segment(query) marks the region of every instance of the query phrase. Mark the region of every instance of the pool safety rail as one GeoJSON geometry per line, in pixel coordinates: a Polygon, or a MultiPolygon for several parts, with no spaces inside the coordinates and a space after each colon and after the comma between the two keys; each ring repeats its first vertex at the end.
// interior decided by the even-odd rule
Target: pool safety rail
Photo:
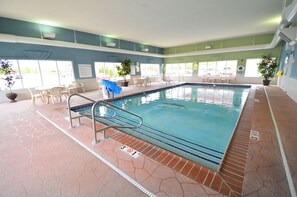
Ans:
{"type": "Polygon", "coordinates": [[[106,130],[112,128],[136,129],[140,127],[142,125],[143,121],[142,117],[136,114],[121,108],[108,102],[104,100],[100,100],[96,101],[87,97],[83,96],[79,94],[73,94],[68,97],[67,102],[70,125],[71,128],[74,128],[72,120],[75,119],[79,119],[79,124],[81,124],[81,122],[80,118],[84,116],[85,116],[92,119],[92,122],[94,134],[94,139],[93,144],[96,144],[100,142],[97,138],[97,133],[103,131],[103,139],[107,138],[106,134],[106,130]],[[115,118],[117,115],[116,109],[122,111],[135,117],[140,120],[139,121],[137,125],[128,125],[130,126],[115,124],[117,125],[111,125],[98,129],[96,127],[96,118],[100,118],[111,119],[115,118]],[[80,97],[93,103],[91,110],[91,118],[90,116],[82,115],[79,114],[74,116],[72,113],[71,106],[71,99],[75,96],[80,97]],[[101,105],[111,110],[114,113],[110,116],[101,116],[96,115],[96,107],[101,105]]]}

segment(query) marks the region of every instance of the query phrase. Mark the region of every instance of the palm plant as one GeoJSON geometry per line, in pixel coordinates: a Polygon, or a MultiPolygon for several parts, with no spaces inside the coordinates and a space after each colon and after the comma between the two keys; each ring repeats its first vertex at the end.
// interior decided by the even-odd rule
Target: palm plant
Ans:
{"type": "Polygon", "coordinates": [[[126,76],[130,74],[131,70],[131,60],[128,58],[126,58],[121,64],[121,66],[116,66],[117,71],[119,76],[122,76],[124,79],[124,83],[126,83],[127,85],[126,76]]]}

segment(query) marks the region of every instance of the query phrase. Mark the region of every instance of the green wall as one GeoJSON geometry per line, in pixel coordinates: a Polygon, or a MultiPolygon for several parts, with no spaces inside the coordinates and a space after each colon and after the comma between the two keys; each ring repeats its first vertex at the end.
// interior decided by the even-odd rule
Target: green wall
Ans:
{"type": "Polygon", "coordinates": [[[274,49],[258,50],[251,51],[235,52],[221,53],[217,54],[201,55],[189,56],[181,57],[169,58],[165,58],[165,63],[182,63],[195,62],[210,61],[229,60],[239,60],[243,59],[260,58],[264,55],[266,54],[270,54],[275,57],[279,59],[281,50],[281,44],[277,45],[274,49]]]}
{"type": "Polygon", "coordinates": [[[268,34],[264,34],[260,35],[250,36],[235,38],[221,40],[217,40],[198,43],[173,47],[167,48],[164,49],[164,54],[174,54],[191,52],[196,51],[205,51],[205,46],[211,46],[211,49],[216,49],[227,48],[245,46],[257,45],[264,44],[270,44],[274,36],[274,33],[270,33],[268,34]]]}
{"type": "MultiPolygon", "coordinates": [[[[267,34],[252,36],[237,38],[221,40],[212,41],[181,46],[166,48],[164,50],[164,54],[175,54],[192,52],[199,51],[206,51],[205,46],[211,46],[210,50],[214,49],[218,49],[235,47],[250,46],[264,44],[270,44],[274,35],[275,34],[271,33],[267,34]]],[[[281,51],[281,43],[276,47],[272,49],[258,50],[249,51],[233,52],[223,53],[204,55],[197,55],[180,57],[170,58],[165,58],[164,60],[165,64],[172,63],[178,63],[199,62],[209,61],[232,60],[238,60],[238,65],[245,65],[245,60],[253,58],[260,58],[266,54],[270,54],[275,57],[279,59],[281,51]]]]}

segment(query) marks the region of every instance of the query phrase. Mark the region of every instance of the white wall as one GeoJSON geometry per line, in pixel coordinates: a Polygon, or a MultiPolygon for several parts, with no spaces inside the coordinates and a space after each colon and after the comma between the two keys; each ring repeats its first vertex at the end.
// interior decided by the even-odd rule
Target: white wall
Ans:
{"type": "MultiPolygon", "coordinates": [[[[289,58],[287,63],[284,63],[284,75],[283,75],[280,77],[279,77],[277,85],[283,89],[287,94],[290,98],[292,98],[296,103],[297,101],[297,79],[290,77],[293,64],[297,62],[294,61],[297,61],[295,57],[295,60],[293,54],[291,54],[289,58]]],[[[294,48],[291,49],[294,50],[294,48]]],[[[290,48],[289,50],[291,50],[290,48]]]]}
{"type": "Polygon", "coordinates": [[[287,93],[289,97],[291,97],[296,103],[297,101],[297,79],[292,78],[284,76],[282,76],[281,78],[280,76],[279,83],[280,87],[287,93]]]}

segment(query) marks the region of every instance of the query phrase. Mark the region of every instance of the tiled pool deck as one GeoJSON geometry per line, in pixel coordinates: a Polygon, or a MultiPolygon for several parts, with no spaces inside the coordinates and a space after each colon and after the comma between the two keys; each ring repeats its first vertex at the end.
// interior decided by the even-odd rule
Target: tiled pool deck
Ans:
{"type": "MultiPolygon", "coordinates": [[[[290,196],[289,190],[272,120],[269,111],[263,86],[255,86],[252,91],[227,153],[220,171],[215,172],[168,152],[112,129],[107,132],[109,138],[96,145],[92,145],[93,133],[90,127],[91,121],[85,118],[81,121],[85,124],[69,130],[65,104],[50,105],[39,103],[36,107],[32,107],[30,101],[22,101],[15,103],[0,103],[0,129],[0,159],[0,196],[147,196],[144,193],[92,154],[61,132],[61,130],[78,140],[96,155],[105,159],[156,196],[222,196],[222,193],[228,196],[290,196]],[[128,154],[118,149],[124,144],[138,150],[143,154],[137,158],[133,158],[128,154]],[[260,140],[249,139],[250,129],[260,131],[260,140]],[[56,124],[60,129],[55,127],[37,113],[37,111],[56,124]]],[[[280,132],[295,186],[297,182],[297,150],[293,148],[297,141],[297,104],[288,98],[283,91],[276,87],[266,87],[280,132]]],[[[143,91],[145,88],[130,88],[125,89],[124,94],[129,94],[136,91],[143,91]]],[[[96,99],[101,96],[98,91],[86,93],[87,96],[96,99]]]]}

